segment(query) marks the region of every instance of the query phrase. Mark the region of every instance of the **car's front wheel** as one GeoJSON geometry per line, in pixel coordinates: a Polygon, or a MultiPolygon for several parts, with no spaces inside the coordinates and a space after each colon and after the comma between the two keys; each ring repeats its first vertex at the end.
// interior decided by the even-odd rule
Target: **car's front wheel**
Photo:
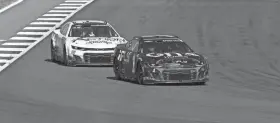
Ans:
{"type": "Polygon", "coordinates": [[[137,65],[136,74],[136,79],[138,83],[139,84],[144,85],[145,83],[144,82],[144,78],[143,80],[144,76],[144,71],[141,64],[139,64],[137,65]]]}
{"type": "Polygon", "coordinates": [[[117,80],[121,80],[122,79],[120,73],[120,67],[119,62],[118,62],[116,57],[115,56],[113,63],[113,68],[115,76],[115,77],[117,80]]]}
{"type": "Polygon", "coordinates": [[[53,41],[52,39],[50,44],[51,56],[51,60],[52,62],[56,62],[57,61],[55,52],[55,48],[53,46],[53,41]]]}

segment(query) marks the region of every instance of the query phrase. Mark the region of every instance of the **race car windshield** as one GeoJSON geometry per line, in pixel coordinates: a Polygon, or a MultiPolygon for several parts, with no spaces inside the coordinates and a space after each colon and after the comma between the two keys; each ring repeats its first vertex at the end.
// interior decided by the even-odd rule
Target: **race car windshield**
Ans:
{"type": "Polygon", "coordinates": [[[143,45],[143,52],[146,53],[158,53],[173,52],[182,53],[193,52],[193,51],[186,43],[182,42],[145,42],[143,45]]]}
{"type": "Polygon", "coordinates": [[[109,26],[98,26],[92,25],[94,26],[73,26],[69,35],[69,37],[116,37],[118,36],[116,32],[109,26]]]}

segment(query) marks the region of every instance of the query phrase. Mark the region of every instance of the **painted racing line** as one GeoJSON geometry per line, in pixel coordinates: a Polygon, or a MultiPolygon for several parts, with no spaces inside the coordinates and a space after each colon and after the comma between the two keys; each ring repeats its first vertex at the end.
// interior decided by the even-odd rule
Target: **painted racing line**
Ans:
{"type": "Polygon", "coordinates": [[[0,45],[0,72],[2,71],[23,55],[32,48],[49,35],[50,35],[55,28],[55,27],[59,26],[65,22],[76,13],[86,6],[94,1],[95,0],[67,0],[62,3],[43,15],[33,22],[31,22],[28,26],[24,28],[14,36],[0,45]]]}

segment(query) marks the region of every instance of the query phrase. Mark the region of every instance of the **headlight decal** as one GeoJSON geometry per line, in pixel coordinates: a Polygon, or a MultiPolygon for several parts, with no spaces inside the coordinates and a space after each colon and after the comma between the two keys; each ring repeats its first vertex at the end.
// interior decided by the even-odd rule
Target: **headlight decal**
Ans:
{"type": "Polygon", "coordinates": [[[86,50],[86,48],[76,47],[78,46],[72,46],[72,49],[84,51],[86,50]]]}

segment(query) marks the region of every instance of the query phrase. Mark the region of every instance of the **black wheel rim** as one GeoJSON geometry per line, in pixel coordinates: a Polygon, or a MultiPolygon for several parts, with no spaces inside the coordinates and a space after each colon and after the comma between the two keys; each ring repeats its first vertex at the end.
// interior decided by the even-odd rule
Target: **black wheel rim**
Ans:
{"type": "Polygon", "coordinates": [[[54,56],[55,58],[54,53],[54,49],[52,44],[52,40],[51,43],[51,60],[53,60],[54,61],[55,59],[54,56]]]}
{"type": "Polygon", "coordinates": [[[138,78],[137,76],[139,84],[143,84],[143,72],[141,67],[139,67],[138,72],[138,78]]]}
{"type": "Polygon", "coordinates": [[[114,65],[114,69],[115,77],[118,79],[120,79],[119,68],[119,64],[115,62],[115,59],[113,65],[114,65]]]}
{"type": "Polygon", "coordinates": [[[119,68],[119,66],[116,62],[112,63],[114,64],[114,71],[117,72],[118,72],[119,68]]]}

